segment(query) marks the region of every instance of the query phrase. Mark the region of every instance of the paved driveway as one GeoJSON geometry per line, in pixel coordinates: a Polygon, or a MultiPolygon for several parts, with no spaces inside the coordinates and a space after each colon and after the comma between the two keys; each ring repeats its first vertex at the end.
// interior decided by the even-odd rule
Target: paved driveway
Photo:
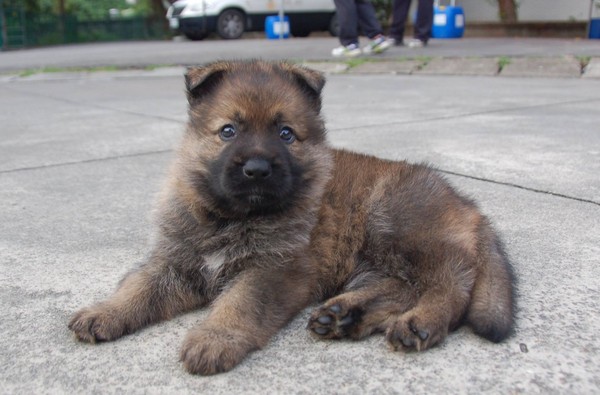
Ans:
{"type": "Polygon", "coordinates": [[[144,259],[151,230],[150,210],[183,127],[186,109],[181,76],[151,77],[143,72],[87,75],[60,79],[24,79],[0,82],[0,312],[0,387],[4,393],[353,393],[597,393],[600,389],[599,295],[600,287],[600,133],[600,80],[366,75],[331,75],[324,94],[324,111],[332,144],[388,158],[430,162],[444,172],[454,185],[477,200],[503,236],[519,277],[518,326],[515,335],[499,345],[482,340],[465,327],[452,334],[442,345],[423,353],[389,352],[381,335],[359,342],[321,342],[312,339],[304,328],[310,310],[304,311],[259,352],[254,353],[232,372],[214,377],[188,376],[178,361],[178,348],[187,330],[204,317],[205,312],[195,312],[146,329],[110,344],[92,345],[77,343],[66,328],[67,319],[78,307],[106,297],[125,272],[144,259]]]}

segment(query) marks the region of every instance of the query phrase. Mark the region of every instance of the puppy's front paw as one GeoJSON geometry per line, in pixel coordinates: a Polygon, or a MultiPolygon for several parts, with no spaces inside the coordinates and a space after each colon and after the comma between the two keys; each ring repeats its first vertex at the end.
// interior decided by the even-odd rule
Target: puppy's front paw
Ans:
{"type": "Polygon", "coordinates": [[[83,308],[73,315],[68,325],[68,327],[74,334],[78,340],[91,343],[95,343],[101,341],[109,341],[117,339],[127,333],[127,328],[123,321],[115,312],[103,304],[99,304],[91,307],[83,308]]]}
{"type": "Polygon", "coordinates": [[[210,375],[229,371],[241,362],[246,355],[257,348],[243,333],[223,328],[198,328],[189,332],[184,342],[180,355],[180,359],[183,363],[186,370],[193,374],[210,375]]]}

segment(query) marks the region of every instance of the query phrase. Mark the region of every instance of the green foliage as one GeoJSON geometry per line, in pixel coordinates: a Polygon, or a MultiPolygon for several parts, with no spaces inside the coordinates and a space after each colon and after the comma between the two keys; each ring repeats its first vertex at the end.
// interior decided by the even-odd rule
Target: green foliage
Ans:
{"type": "MultiPolygon", "coordinates": [[[[128,4],[126,0],[64,0],[65,13],[76,16],[78,20],[104,20],[110,17],[109,10],[114,9],[118,10],[121,16],[150,16],[158,11],[162,12],[165,10],[160,10],[155,6],[156,0],[138,0],[132,5],[128,4]]],[[[19,6],[23,5],[26,12],[33,13],[52,14],[57,15],[59,12],[59,0],[2,0],[4,7],[19,6]]]]}
{"type": "Polygon", "coordinates": [[[575,58],[577,58],[579,62],[582,69],[583,70],[589,63],[591,59],[591,57],[589,56],[578,56],[575,58]]]}
{"type": "Polygon", "coordinates": [[[54,7],[58,0],[3,0],[3,4],[5,8],[14,8],[23,6],[24,11],[31,13],[55,13],[55,7],[54,7]]]}
{"type": "Polygon", "coordinates": [[[370,60],[371,59],[358,57],[359,58],[351,58],[346,60],[345,62],[348,66],[349,68],[353,68],[363,64],[372,61],[370,60]]]}
{"type": "Polygon", "coordinates": [[[169,32],[165,24],[161,0],[137,0],[136,5],[126,0],[0,0],[2,8],[2,33],[0,41],[1,49],[6,49],[88,42],[160,39],[168,37],[169,32]],[[64,14],[59,15],[60,1],[64,1],[64,14]],[[112,7],[119,11],[111,16],[109,11],[112,7]]]}
{"type": "Polygon", "coordinates": [[[127,5],[124,0],[96,0],[92,1],[86,0],[65,0],[65,11],[76,16],[81,20],[97,20],[106,19],[109,15],[109,9],[115,9],[119,10],[127,8],[127,5]]]}
{"type": "Polygon", "coordinates": [[[511,58],[506,56],[502,56],[498,59],[498,63],[499,71],[502,71],[505,67],[511,63],[511,58]]]}

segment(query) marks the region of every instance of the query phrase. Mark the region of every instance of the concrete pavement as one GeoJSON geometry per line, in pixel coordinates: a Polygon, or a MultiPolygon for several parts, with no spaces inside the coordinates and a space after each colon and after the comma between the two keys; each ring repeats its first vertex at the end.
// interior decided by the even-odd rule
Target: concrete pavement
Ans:
{"type": "Polygon", "coordinates": [[[517,331],[501,345],[485,342],[465,327],[450,335],[443,344],[422,354],[389,352],[381,335],[359,342],[322,342],[312,339],[304,328],[310,309],[303,312],[272,340],[264,350],[254,353],[232,372],[211,378],[186,375],[176,358],[185,332],[206,315],[196,312],[153,326],[115,342],[91,346],[75,342],[65,325],[75,309],[106,297],[126,271],[145,258],[151,228],[151,208],[186,119],[181,69],[63,74],[60,78],[33,76],[0,80],[0,312],[0,388],[3,393],[310,393],[569,393],[588,394],[600,392],[600,301],[600,159],[600,80],[591,78],[514,78],[428,75],[330,74],[324,94],[324,110],[331,144],[392,159],[429,162],[445,173],[451,183],[477,200],[502,234],[519,279],[517,331]]]}

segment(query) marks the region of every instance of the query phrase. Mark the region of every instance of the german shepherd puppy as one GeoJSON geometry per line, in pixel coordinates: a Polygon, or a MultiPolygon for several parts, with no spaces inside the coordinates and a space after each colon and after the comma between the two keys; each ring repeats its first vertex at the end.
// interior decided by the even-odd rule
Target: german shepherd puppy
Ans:
{"type": "Polygon", "coordinates": [[[313,302],[327,300],[312,313],[307,326],[313,335],[321,339],[360,338],[382,331],[393,349],[424,350],[442,341],[449,331],[466,322],[478,334],[496,343],[508,336],[513,325],[513,273],[497,235],[472,201],[456,193],[444,179],[426,166],[384,160],[328,147],[321,114],[321,92],[325,82],[321,73],[288,63],[248,62],[219,62],[188,70],[186,80],[189,109],[189,123],[161,200],[157,240],[146,262],[126,275],[111,298],[75,313],[68,326],[79,340],[93,343],[113,340],[150,324],[211,304],[212,308],[206,320],[189,332],[180,353],[183,364],[190,373],[206,375],[232,370],[250,352],[265,346],[271,337],[300,311],[313,302]]]}

